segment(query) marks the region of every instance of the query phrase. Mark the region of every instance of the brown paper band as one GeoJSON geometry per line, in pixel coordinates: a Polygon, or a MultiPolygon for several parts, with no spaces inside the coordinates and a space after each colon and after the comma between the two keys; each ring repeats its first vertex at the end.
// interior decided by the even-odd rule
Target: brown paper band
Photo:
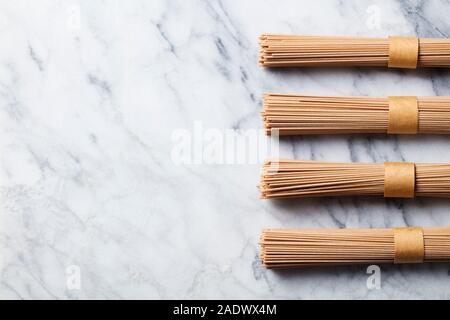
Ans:
{"type": "Polygon", "coordinates": [[[400,263],[422,263],[424,260],[424,241],[423,232],[422,228],[394,228],[394,250],[395,248],[394,262],[395,264],[400,263]]]}
{"type": "Polygon", "coordinates": [[[417,97],[413,96],[392,96],[388,98],[389,102],[388,121],[388,127],[387,132],[390,134],[415,134],[418,132],[419,120],[419,115],[417,97]]]}
{"type": "Polygon", "coordinates": [[[419,39],[416,37],[394,37],[392,36],[388,38],[389,44],[389,53],[388,68],[406,68],[413,69],[417,68],[417,64],[419,53],[419,39]]]}
{"type": "Polygon", "coordinates": [[[384,165],[385,170],[384,185],[384,197],[414,198],[415,182],[415,167],[414,163],[394,162],[386,162],[384,165]]]}

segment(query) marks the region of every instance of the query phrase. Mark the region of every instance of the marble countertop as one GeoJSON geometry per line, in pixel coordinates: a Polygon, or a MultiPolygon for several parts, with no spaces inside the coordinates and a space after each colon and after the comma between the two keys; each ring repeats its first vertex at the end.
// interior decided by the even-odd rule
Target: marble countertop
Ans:
{"type": "MultiPolygon", "coordinates": [[[[260,200],[257,187],[263,157],[239,160],[232,143],[218,138],[230,136],[232,141],[245,142],[246,133],[261,132],[261,96],[265,91],[329,95],[450,95],[450,70],[315,69],[267,70],[258,67],[258,35],[263,32],[292,34],[388,36],[392,34],[450,38],[449,1],[383,1],[379,0],[251,1],[30,1],[0,1],[0,271],[0,298],[6,299],[199,298],[342,298],[346,299],[403,298],[450,298],[450,265],[381,266],[381,289],[368,288],[366,266],[280,271],[266,270],[260,266],[258,242],[262,227],[395,227],[409,225],[433,226],[450,225],[450,201],[437,199],[391,200],[372,198],[314,199],[279,201],[260,200]]],[[[285,138],[280,141],[280,157],[332,161],[385,161],[450,162],[450,139],[442,136],[392,137],[366,136],[325,136],[285,138]]],[[[260,152],[261,144],[243,149],[260,152]]]]}

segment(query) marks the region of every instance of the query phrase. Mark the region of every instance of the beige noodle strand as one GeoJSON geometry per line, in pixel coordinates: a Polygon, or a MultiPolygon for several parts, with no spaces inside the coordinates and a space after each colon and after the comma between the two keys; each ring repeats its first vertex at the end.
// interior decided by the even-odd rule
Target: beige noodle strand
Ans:
{"type": "Polygon", "coordinates": [[[307,229],[303,230],[287,229],[263,229],[260,240],[260,257],[264,266],[268,268],[285,268],[315,266],[361,264],[405,263],[440,262],[450,262],[450,227],[440,228],[407,228],[385,229],[307,229]]]}
{"type": "Polygon", "coordinates": [[[387,67],[404,68],[427,67],[450,67],[450,39],[442,38],[420,38],[416,40],[416,47],[410,45],[410,37],[396,37],[382,38],[323,36],[308,36],[264,34],[260,36],[260,53],[259,64],[264,67],[347,67],[351,66],[364,67],[387,67]],[[411,62],[411,56],[415,58],[411,62]]]}
{"type": "MultiPolygon", "coordinates": [[[[386,165],[382,163],[340,163],[313,161],[287,160],[279,160],[275,161],[265,161],[259,187],[263,199],[275,198],[310,197],[337,196],[353,196],[357,195],[366,196],[402,196],[404,190],[385,190],[386,172],[386,165]]],[[[440,197],[446,198],[450,197],[450,164],[414,164],[414,170],[408,174],[400,175],[398,179],[404,179],[410,184],[415,196],[440,197]],[[411,174],[415,175],[411,181],[411,174]]],[[[388,180],[390,186],[397,185],[388,180]]],[[[403,180],[399,180],[397,184],[404,184],[403,180]]]]}
{"type": "Polygon", "coordinates": [[[389,133],[404,134],[418,133],[423,134],[450,134],[450,97],[417,97],[417,99],[410,99],[416,97],[367,97],[345,96],[320,96],[277,94],[266,94],[264,98],[262,116],[267,135],[277,133],[281,135],[343,134],[356,133],[376,133],[385,134],[389,133]],[[416,112],[411,115],[417,117],[412,130],[401,130],[402,120],[415,120],[406,118],[407,113],[402,109],[396,114],[393,106],[400,98],[409,103],[416,103],[416,112]]]}

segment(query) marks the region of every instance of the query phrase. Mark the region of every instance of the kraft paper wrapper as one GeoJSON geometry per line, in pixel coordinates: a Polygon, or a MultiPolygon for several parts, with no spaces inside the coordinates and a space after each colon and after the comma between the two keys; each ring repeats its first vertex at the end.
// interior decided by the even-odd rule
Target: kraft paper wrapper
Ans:
{"type": "Polygon", "coordinates": [[[394,246],[395,250],[394,263],[422,263],[424,260],[424,245],[423,232],[422,228],[394,228],[394,246]]]}
{"type": "Polygon", "coordinates": [[[384,197],[414,198],[415,182],[415,167],[414,163],[394,162],[386,162],[384,165],[385,170],[384,185],[384,197]]]}
{"type": "Polygon", "coordinates": [[[394,37],[392,36],[388,38],[389,44],[389,53],[388,68],[406,68],[413,69],[417,68],[417,64],[419,52],[419,39],[416,37],[394,37]]]}
{"type": "Polygon", "coordinates": [[[419,118],[417,97],[411,96],[389,96],[388,127],[387,132],[390,134],[416,134],[418,131],[419,118]]]}

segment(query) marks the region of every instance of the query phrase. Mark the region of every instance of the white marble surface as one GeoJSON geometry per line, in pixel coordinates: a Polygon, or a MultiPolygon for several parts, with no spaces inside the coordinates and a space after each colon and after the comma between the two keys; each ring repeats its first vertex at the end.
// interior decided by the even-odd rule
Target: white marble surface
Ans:
{"type": "MultiPolygon", "coordinates": [[[[364,266],[275,272],[262,269],[258,259],[258,236],[263,227],[383,227],[413,225],[433,226],[450,225],[450,202],[446,200],[387,201],[373,198],[320,199],[271,202],[260,200],[257,188],[260,164],[175,164],[171,155],[174,145],[173,134],[178,128],[191,130],[196,122],[209,129],[260,129],[261,94],[265,91],[339,95],[450,95],[450,70],[401,71],[348,69],[326,70],[263,70],[257,65],[258,35],[263,32],[301,34],[385,36],[391,34],[416,34],[420,36],[450,36],[449,1],[325,1],[150,1],[1,1],[0,7],[0,298],[23,299],[128,298],[450,298],[450,265],[382,266],[381,290],[369,290],[366,286],[367,274],[364,266]],[[70,284],[74,264],[80,270],[81,288],[70,284]]],[[[281,142],[281,155],[289,158],[337,161],[373,161],[402,160],[422,162],[450,162],[450,140],[446,136],[399,137],[352,136],[287,138],[281,142]]]]}

